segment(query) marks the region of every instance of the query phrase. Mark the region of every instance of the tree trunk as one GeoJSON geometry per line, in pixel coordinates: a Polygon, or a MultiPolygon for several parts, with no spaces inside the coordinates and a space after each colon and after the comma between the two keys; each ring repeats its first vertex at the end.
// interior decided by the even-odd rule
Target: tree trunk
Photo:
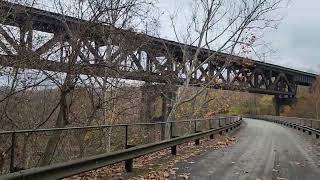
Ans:
{"type": "MultiPolygon", "coordinates": [[[[167,121],[175,121],[175,114],[177,106],[177,104],[174,99],[176,98],[175,92],[171,91],[167,94],[168,99],[166,100],[168,100],[167,107],[168,105],[165,119],[167,121]]],[[[172,124],[173,127],[171,127],[171,123],[166,123],[164,127],[165,128],[164,139],[170,139],[171,137],[171,129],[174,130],[175,124],[172,124]]]]}
{"type": "MultiPolygon", "coordinates": [[[[67,75],[66,79],[62,87],[61,86],[60,104],[60,108],[58,116],[56,120],[55,127],[56,128],[61,128],[65,127],[68,123],[68,112],[71,105],[71,93],[72,89],[71,80],[69,75],[67,75]]],[[[54,131],[47,144],[44,152],[40,161],[40,166],[44,166],[50,164],[54,155],[59,142],[62,131],[54,131]]]]}

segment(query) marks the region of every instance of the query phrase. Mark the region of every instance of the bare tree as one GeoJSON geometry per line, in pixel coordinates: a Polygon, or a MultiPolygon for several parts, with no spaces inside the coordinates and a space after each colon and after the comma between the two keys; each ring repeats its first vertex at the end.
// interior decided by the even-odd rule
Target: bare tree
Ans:
{"type": "MultiPolygon", "coordinates": [[[[273,14],[281,7],[283,0],[274,0],[270,1],[264,0],[235,1],[219,0],[194,0],[193,12],[188,25],[187,31],[183,37],[179,36],[176,24],[172,18],[172,25],[176,38],[179,42],[183,42],[189,45],[193,45],[197,49],[192,53],[190,53],[190,46],[181,46],[183,57],[182,61],[185,66],[180,68],[184,70],[184,79],[183,84],[179,89],[174,99],[171,112],[168,117],[168,120],[173,120],[177,109],[182,104],[191,101],[208,88],[219,83],[219,77],[223,75],[225,70],[233,63],[237,63],[248,66],[252,65],[251,61],[245,57],[241,58],[232,55],[247,55],[249,48],[253,49],[256,42],[257,34],[268,28],[274,28],[281,19],[273,14]],[[187,90],[192,84],[192,80],[198,78],[197,74],[212,63],[221,62],[222,64],[221,68],[214,74],[206,78],[205,82],[199,85],[201,88],[191,96],[185,96],[187,90]],[[215,50],[204,56],[204,49],[215,50]]],[[[166,137],[169,137],[169,128],[167,126],[166,137]]]]}
{"type": "MultiPolygon", "coordinates": [[[[82,125],[101,124],[113,124],[117,122],[117,116],[135,107],[129,104],[125,107],[115,103],[122,98],[118,91],[126,87],[120,78],[127,75],[119,73],[125,70],[130,70],[134,65],[129,63],[127,59],[136,55],[140,47],[146,42],[143,38],[137,39],[132,31],[145,26],[144,24],[149,24],[149,31],[152,27],[148,22],[153,20],[149,10],[153,8],[153,2],[148,0],[123,0],[115,1],[95,0],[91,1],[76,0],[68,1],[56,0],[45,9],[61,14],[55,19],[48,19],[48,22],[58,23],[62,24],[61,29],[53,29],[51,33],[41,31],[42,29],[33,24],[31,14],[32,10],[18,4],[12,4],[5,1],[1,2],[1,11],[8,12],[6,16],[1,18],[0,36],[1,58],[1,75],[8,78],[7,81],[0,81],[6,86],[2,89],[0,102],[3,107],[1,111],[1,120],[10,121],[8,129],[35,129],[46,126],[59,128],[78,123],[82,125]],[[45,87],[50,87],[48,91],[42,91],[49,94],[53,92],[52,102],[42,102],[42,106],[37,110],[37,114],[43,110],[42,118],[36,118],[24,121],[22,115],[20,118],[14,103],[22,106],[22,102],[27,102],[26,92],[39,92],[45,87]],[[81,98],[89,102],[84,110],[86,115],[83,121],[77,120],[81,107],[77,107],[81,98]],[[15,27],[11,27],[12,22],[20,22],[15,27]],[[85,97],[78,97],[82,90],[85,97]],[[12,5],[17,7],[12,11],[12,5]],[[103,68],[96,70],[98,66],[103,68]],[[108,112],[112,113],[109,117],[108,112]]],[[[46,165],[50,163],[55,155],[57,146],[61,143],[62,131],[57,131],[51,135],[41,156],[40,165],[46,165]]],[[[20,3],[30,7],[43,7],[40,1],[34,0],[20,3]]],[[[111,128],[109,132],[109,143],[103,142],[106,149],[110,150],[111,128]]],[[[82,132],[80,137],[84,138],[87,132],[82,132]]]]}
{"type": "MultiPolygon", "coordinates": [[[[6,15],[0,18],[1,80],[2,86],[0,100],[1,109],[0,114],[3,129],[35,129],[43,127],[65,127],[69,125],[116,124],[122,114],[136,111],[136,92],[128,87],[123,79],[141,80],[138,76],[149,83],[154,81],[152,73],[140,73],[144,71],[151,72],[152,67],[146,57],[156,59],[152,51],[146,47],[152,37],[141,35],[139,29],[145,29],[148,34],[156,32],[157,24],[157,19],[151,15],[154,8],[152,0],[74,0],[70,1],[56,0],[45,9],[61,14],[51,18],[51,12],[32,9],[5,1],[1,1],[1,13],[6,15]],[[47,13],[49,26],[41,27],[37,24],[33,24],[32,11],[47,13]]],[[[232,63],[250,64],[249,60],[240,60],[233,55],[246,54],[254,45],[257,40],[256,34],[266,28],[274,26],[278,21],[270,15],[281,5],[281,0],[251,0],[247,1],[207,0],[195,0],[192,16],[188,25],[187,32],[182,41],[177,31],[175,22],[172,18],[172,26],[178,41],[187,44],[180,47],[183,55],[176,72],[182,72],[179,77],[184,82],[177,91],[177,83],[166,78],[166,87],[162,94],[171,104],[166,120],[173,120],[179,107],[183,104],[193,100],[207,89],[220,83],[218,77],[223,75],[226,68],[232,63]],[[222,67],[214,74],[204,77],[205,81],[196,85],[201,87],[191,94],[186,92],[194,85],[193,80],[197,78],[204,67],[217,62],[222,63],[222,67]],[[203,48],[216,50],[204,56],[203,48]],[[188,45],[193,45],[196,50],[191,52],[188,45]],[[222,58],[222,51],[228,53],[227,57],[222,58]]],[[[67,138],[61,130],[48,135],[48,140],[37,138],[33,141],[40,140],[45,146],[40,154],[40,161],[35,163],[42,165],[50,164],[53,160],[60,143],[67,138]]],[[[99,142],[98,152],[111,151],[111,137],[114,130],[110,128],[107,132],[101,132],[96,140],[103,141],[101,137],[108,136],[108,142],[99,142]]],[[[79,147],[78,157],[84,156],[86,148],[86,138],[91,134],[85,130],[74,135],[79,147]]],[[[24,136],[22,159],[32,159],[26,152],[32,135],[24,136]]],[[[31,0],[21,3],[30,7],[44,7],[40,0],[31,0]]],[[[168,46],[165,48],[171,64],[176,61],[168,46]]],[[[8,144],[7,139],[3,138],[4,144],[8,144]]],[[[162,111],[166,111],[164,101],[162,111]]],[[[169,136],[168,127],[165,135],[169,136]]],[[[7,147],[3,152],[9,152],[7,147]]]]}

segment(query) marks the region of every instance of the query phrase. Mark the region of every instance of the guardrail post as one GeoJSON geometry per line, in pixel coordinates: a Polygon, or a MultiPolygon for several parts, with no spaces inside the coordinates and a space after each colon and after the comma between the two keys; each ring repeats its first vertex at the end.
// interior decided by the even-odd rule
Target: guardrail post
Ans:
{"type": "Polygon", "coordinates": [[[13,132],[11,138],[11,145],[10,160],[10,170],[11,174],[13,172],[15,172],[15,167],[14,163],[15,159],[15,143],[16,145],[15,140],[16,142],[15,132],[13,132]]]}
{"type": "Polygon", "coordinates": [[[319,139],[319,134],[316,134],[316,138],[319,139]]]}
{"type": "Polygon", "coordinates": [[[126,160],[125,163],[125,168],[126,172],[132,172],[133,168],[133,159],[128,159],[130,160],[126,160]]]}
{"type": "MultiPolygon", "coordinates": [[[[227,124],[227,120],[229,119],[230,120],[229,116],[228,118],[227,116],[225,125],[230,125],[228,124],[230,123],[227,124]]],[[[227,133],[229,130],[229,128],[227,128],[226,131],[227,133]]]]}
{"type": "MultiPolygon", "coordinates": [[[[126,172],[132,172],[133,168],[133,159],[129,159],[125,161],[125,168],[126,172]]],[[[134,145],[127,145],[127,149],[130,148],[134,147],[134,145]]]]}
{"type": "Polygon", "coordinates": [[[125,125],[125,149],[129,148],[128,147],[128,125],[125,125]]]}
{"type": "MultiPolygon", "coordinates": [[[[173,133],[173,122],[170,122],[170,138],[175,138],[179,136],[174,136],[173,133]]],[[[176,155],[177,153],[177,146],[171,146],[171,153],[172,155],[176,155]]]]}
{"type": "MultiPolygon", "coordinates": [[[[198,133],[202,131],[198,131],[197,128],[197,120],[195,120],[194,123],[194,132],[197,133],[198,133]]],[[[199,145],[200,143],[200,139],[196,139],[195,141],[195,145],[199,145]]]]}
{"type": "Polygon", "coordinates": [[[196,139],[195,142],[196,147],[197,146],[200,145],[200,139],[196,139]]]}
{"type": "Polygon", "coordinates": [[[207,120],[209,121],[209,129],[212,129],[212,123],[211,119],[207,120]]]}
{"type": "MultiPolygon", "coordinates": [[[[221,125],[220,117],[219,120],[219,127],[223,127],[221,125]]],[[[223,133],[222,129],[219,133],[221,136],[223,133]]]]}
{"type": "MultiPolygon", "coordinates": [[[[133,166],[133,159],[128,159],[130,160],[126,160],[125,163],[125,168],[126,172],[132,172],[133,166]]],[[[133,145],[129,145],[128,142],[128,125],[125,125],[125,149],[129,149],[130,148],[135,146],[133,145]]]]}
{"type": "Polygon", "coordinates": [[[177,153],[177,146],[172,146],[171,149],[171,153],[172,155],[176,155],[177,153]]]}
{"type": "MultiPolygon", "coordinates": [[[[209,129],[213,129],[212,124],[212,119],[209,119],[209,129]]],[[[212,134],[210,134],[209,138],[212,139],[214,139],[214,135],[212,134]]]]}
{"type": "Polygon", "coordinates": [[[313,132],[309,131],[309,135],[312,135],[312,133],[313,132]]]}
{"type": "Polygon", "coordinates": [[[173,138],[173,122],[170,122],[170,138],[173,138]]]}

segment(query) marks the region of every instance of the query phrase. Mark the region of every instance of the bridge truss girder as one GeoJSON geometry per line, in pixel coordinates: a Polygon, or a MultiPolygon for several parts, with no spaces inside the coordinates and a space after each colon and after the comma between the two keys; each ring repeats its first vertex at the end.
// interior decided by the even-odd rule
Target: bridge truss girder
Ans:
{"type": "MultiPolygon", "coordinates": [[[[171,41],[165,41],[161,39],[114,28],[98,24],[94,24],[81,20],[69,17],[62,17],[65,22],[61,22],[61,15],[31,8],[11,6],[7,10],[7,4],[2,2],[0,14],[6,13],[7,17],[2,23],[0,30],[0,55],[0,65],[6,67],[13,67],[25,69],[35,69],[43,71],[49,71],[101,77],[117,78],[135,80],[156,83],[167,83],[180,85],[184,82],[186,75],[186,69],[193,59],[185,57],[184,51],[191,55],[195,53],[195,48],[191,46],[183,46],[171,41]],[[35,48],[36,36],[40,31],[46,33],[48,40],[35,48]],[[66,54],[72,51],[75,47],[81,49],[74,60],[68,59],[66,54]],[[10,32],[12,28],[16,29],[14,34],[20,38],[14,38],[10,32]]],[[[218,52],[213,59],[205,64],[193,74],[191,85],[196,86],[208,85],[209,88],[246,91],[257,93],[275,95],[285,98],[292,98],[296,95],[297,86],[302,79],[291,71],[286,71],[280,68],[275,68],[247,59],[218,52]]],[[[203,60],[212,55],[215,51],[202,50],[198,58],[203,60]]]]}

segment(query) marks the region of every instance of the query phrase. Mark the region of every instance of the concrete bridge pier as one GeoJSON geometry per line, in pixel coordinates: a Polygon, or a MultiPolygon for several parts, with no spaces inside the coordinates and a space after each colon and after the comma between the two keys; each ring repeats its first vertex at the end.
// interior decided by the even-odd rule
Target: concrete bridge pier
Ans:
{"type": "Polygon", "coordinates": [[[291,106],[295,104],[297,100],[297,99],[293,97],[294,98],[283,97],[276,95],[275,95],[273,99],[274,106],[275,110],[275,114],[276,116],[280,116],[281,111],[281,107],[285,105],[287,105],[291,106]]]}
{"type": "Polygon", "coordinates": [[[157,97],[161,94],[156,91],[157,87],[156,86],[149,83],[147,83],[141,87],[141,99],[139,115],[139,122],[146,123],[151,122],[156,112],[156,103],[157,97]]]}
{"type": "MultiPolygon", "coordinates": [[[[177,87],[171,87],[167,85],[157,84],[155,85],[150,83],[146,83],[145,85],[141,87],[141,99],[139,115],[139,122],[148,123],[153,122],[151,123],[158,122],[164,122],[167,120],[170,113],[171,112],[174,101],[176,95],[177,87]]],[[[170,128],[171,124],[162,124],[161,127],[160,133],[161,135],[161,139],[165,139],[166,129],[173,129],[175,128],[170,128]]],[[[147,132],[152,127],[147,127],[146,130],[147,132]]]]}
{"type": "Polygon", "coordinates": [[[276,116],[280,116],[280,112],[281,104],[279,99],[278,96],[274,96],[273,100],[275,109],[275,114],[276,116]]]}

